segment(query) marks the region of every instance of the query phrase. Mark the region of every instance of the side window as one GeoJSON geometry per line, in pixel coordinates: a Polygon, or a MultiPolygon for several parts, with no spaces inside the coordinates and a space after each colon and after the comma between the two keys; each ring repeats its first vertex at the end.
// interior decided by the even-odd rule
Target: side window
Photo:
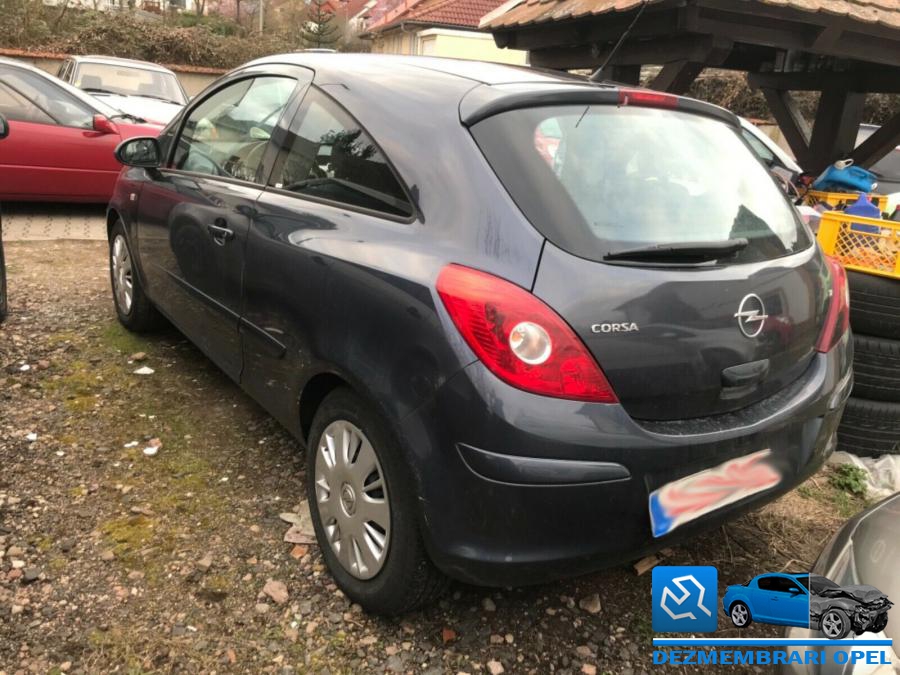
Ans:
{"type": "Polygon", "coordinates": [[[765,577],[758,579],[758,587],[762,590],[770,591],[774,591],[778,590],[777,577],[765,577]]]}
{"type": "Polygon", "coordinates": [[[30,101],[6,84],[0,82],[0,111],[8,120],[48,124],[53,124],[53,120],[44,112],[30,101]]]}
{"type": "Polygon", "coordinates": [[[93,124],[93,112],[79,101],[51,82],[48,78],[29,72],[13,68],[2,68],[0,72],[0,77],[5,84],[43,113],[42,123],[53,123],[65,126],[90,129],[93,124]],[[48,116],[51,122],[45,121],[48,116]]]}
{"type": "Polygon", "coordinates": [[[302,195],[373,210],[397,216],[411,216],[413,211],[405,192],[380,150],[354,119],[323,93],[311,87],[291,126],[286,144],[277,160],[269,182],[270,186],[302,195]]]}
{"type": "Polygon", "coordinates": [[[250,181],[257,181],[266,146],[286,104],[296,85],[296,80],[284,77],[262,76],[236,82],[218,91],[195,108],[186,119],[175,149],[174,168],[194,172],[234,178],[250,181]]]}

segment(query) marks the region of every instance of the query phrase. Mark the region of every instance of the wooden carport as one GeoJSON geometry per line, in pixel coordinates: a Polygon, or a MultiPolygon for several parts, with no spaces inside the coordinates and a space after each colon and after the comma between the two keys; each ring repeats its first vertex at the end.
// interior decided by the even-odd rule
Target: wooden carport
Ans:
{"type": "Polygon", "coordinates": [[[684,94],[703,69],[709,67],[747,72],[750,85],[762,90],[773,115],[800,164],[806,171],[818,171],[834,160],[852,156],[858,165],[869,166],[900,144],[900,110],[863,144],[854,149],[866,93],[900,93],[900,0],[648,0],[642,11],[642,0],[510,0],[482,20],[481,28],[492,32],[497,46],[528,50],[533,66],[567,70],[594,69],[603,64],[628,27],[637,19],[629,35],[615,53],[603,75],[607,79],[636,85],[643,65],[663,66],[650,85],[653,89],[684,94]],[[791,91],[821,91],[819,106],[812,126],[802,117],[791,91]]]}

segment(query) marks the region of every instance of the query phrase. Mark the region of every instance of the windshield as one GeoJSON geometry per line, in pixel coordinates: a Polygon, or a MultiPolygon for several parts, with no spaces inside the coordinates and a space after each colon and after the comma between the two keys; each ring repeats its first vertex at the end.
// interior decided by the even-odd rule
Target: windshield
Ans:
{"type": "Polygon", "coordinates": [[[715,244],[745,238],[749,245],[729,254],[728,262],[754,262],[784,256],[807,248],[813,242],[785,196],[740,136],[740,131],[720,121],[695,114],[649,108],[596,105],[576,105],[520,109],[490,117],[471,128],[472,133],[496,173],[530,221],[555,244],[582,257],[601,261],[607,255],[641,247],[693,243],[715,244]]]}
{"type": "Polygon", "coordinates": [[[90,92],[154,98],[181,105],[187,104],[186,98],[175,75],[171,72],[159,71],[125,65],[84,62],[79,63],[75,85],[90,92]]]}
{"type": "Polygon", "coordinates": [[[840,588],[837,584],[824,577],[816,575],[810,575],[810,586],[813,594],[820,594],[828,589],[840,588]]]}

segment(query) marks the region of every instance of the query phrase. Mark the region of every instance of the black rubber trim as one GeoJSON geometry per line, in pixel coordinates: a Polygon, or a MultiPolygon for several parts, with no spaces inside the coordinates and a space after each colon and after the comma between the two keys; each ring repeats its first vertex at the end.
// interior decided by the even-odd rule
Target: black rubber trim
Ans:
{"type": "Polygon", "coordinates": [[[618,463],[524,457],[490,452],[458,442],[457,448],[464,462],[473,472],[486,479],[503,483],[519,485],[578,485],[600,483],[630,479],[631,475],[627,468],[618,463]]]}

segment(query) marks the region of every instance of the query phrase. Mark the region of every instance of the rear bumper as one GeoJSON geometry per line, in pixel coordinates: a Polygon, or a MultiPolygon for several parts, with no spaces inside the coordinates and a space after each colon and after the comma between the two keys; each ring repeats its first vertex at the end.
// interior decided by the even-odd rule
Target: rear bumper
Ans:
{"type": "Polygon", "coordinates": [[[847,338],[827,355],[817,355],[804,375],[780,394],[737,413],[675,423],[636,423],[620,405],[591,404],[534,396],[504,384],[476,362],[449,380],[434,399],[402,421],[402,431],[420,484],[424,538],[432,559],[446,574],[467,582],[484,585],[520,585],[592,571],[679,542],[784,494],[816,471],[834,448],[837,423],[853,382],[847,338]],[[648,501],[651,491],[673,480],[766,448],[771,449],[771,462],[783,476],[779,485],[692,521],[659,538],[652,537],[648,501]]]}

